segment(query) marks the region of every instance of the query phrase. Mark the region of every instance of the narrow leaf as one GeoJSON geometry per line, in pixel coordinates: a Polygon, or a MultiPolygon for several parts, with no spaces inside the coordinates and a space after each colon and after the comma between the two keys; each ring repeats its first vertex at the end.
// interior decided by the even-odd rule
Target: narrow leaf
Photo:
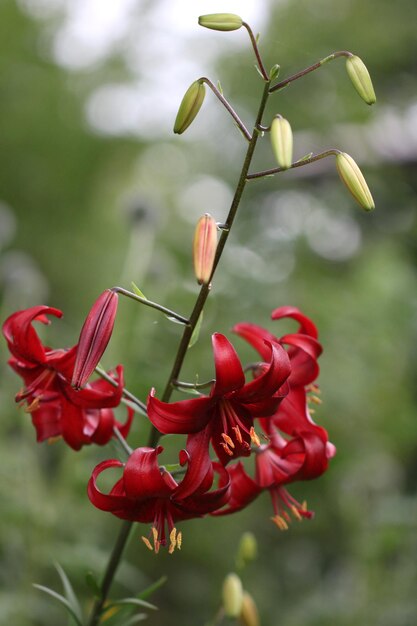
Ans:
{"type": "Polygon", "coordinates": [[[185,325],[184,322],[181,321],[174,317],[169,315],[165,315],[165,316],[168,320],[172,322],[183,326],[185,325]]]}
{"type": "Polygon", "coordinates": [[[148,615],[143,613],[139,614],[137,614],[133,616],[125,622],[124,622],[119,626],[133,626],[138,623],[146,619],[147,619],[148,615]]]}
{"type": "Polygon", "coordinates": [[[153,610],[158,610],[158,607],[140,598],[130,597],[131,598],[126,598],[119,600],[112,601],[110,604],[112,606],[124,605],[139,606],[153,610]]]}
{"type": "Polygon", "coordinates": [[[136,295],[146,300],[148,299],[146,297],[136,284],[132,281],[131,284],[133,291],[136,295]]]}
{"type": "Polygon", "coordinates": [[[165,584],[167,580],[167,576],[162,576],[162,577],[148,587],[140,593],[138,595],[139,598],[143,599],[147,598],[152,594],[159,588],[165,584]]]}
{"type": "Polygon", "coordinates": [[[49,588],[38,584],[32,585],[37,589],[49,595],[55,599],[63,605],[67,610],[76,622],[78,626],[83,626],[82,623],[66,598],[49,588]]]}
{"type": "Polygon", "coordinates": [[[87,573],[86,571],[85,577],[86,583],[95,596],[100,596],[101,591],[100,590],[99,585],[92,571],[88,571],[87,573]]]}
{"type": "Polygon", "coordinates": [[[183,393],[195,396],[201,396],[201,394],[197,389],[193,388],[179,388],[178,390],[183,393]]]}
{"type": "Polygon", "coordinates": [[[223,95],[223,91],[222,86],[220,82],[221,81],[217,81],[217,87],[221,95],[223,95]]]}
{"type": "Polygon", "coordinates": [[[55,567],[61,579],[64,589],[65,595],[74,612],[77,616],[82,623],[82,614],[81,607],[72,587],[71,583],[65,572],[59,563],[54,563],[55,567]]]}
{"type": "Polygon", "coordinates": [[[191,348],[198,340],[200,332],[203,319],[203,311],[202,311],[199,317],[195,327],[192,334],[190,341],[187,348],[191,348]]]}
{"type": "Polygon", "coordinates": [[[313,156],[313,152],[310,152],[302,157],[296,161],[296,163],[300,163],[306,161],[307,161],[313,156]]]}

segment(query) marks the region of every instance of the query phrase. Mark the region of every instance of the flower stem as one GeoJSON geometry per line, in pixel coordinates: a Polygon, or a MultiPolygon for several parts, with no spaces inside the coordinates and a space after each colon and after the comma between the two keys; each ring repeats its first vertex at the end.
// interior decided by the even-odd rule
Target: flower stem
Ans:
{"type": "MultiPolygon", "coordinates": [[[[147,408],[145,403],[140,400],[124,387],[122,392],[124,397],[129,400],[147,416],[147,408]]],[[[117,382],[102,369],[100,367],[96,367],[95,370],[97,374],[115,387],[118,386],[117,382]]]]}
{"type": "Polygon", "coordinates": [[[269,82],[269,78],[263,63],[261,57],[257,43],[257,41],[249,25],[244,21],[241,26],[245,27],[249,35],[255,54],[259,67],[259,69],[265,81],[269,82]]]}
{"type": "Polygon", "coordinates": [[[272,176],[278,173],[306,165],[311,163],[325,158],[329,156],[335,156],[341,152],[337,149],[330,149],[321,153],[309,155],[307,158],[303,158],[291,164],[290,168],[286,168],[278,167],[258,172],[252,174],[248,174],[246,178],[248,181],[251,180],[268,176],[272,176]]]}
{"type": "Polygon", "coordinates": [[[100,594],[95,600],[93,607],[87,626],[97,626],[100,620],[101,614],[105,605],[113,579],[121,558],[132,528],[133,522],[125,520],[120,528],[119,534],[112,552],[100,586],[100,594]]]}
{"type": "Polygon", "coordinates": [[[250,133],[247,129],[242,121],[229,103],[220,92],[217,88],[212,82],[212,81],[205,77],[201,77],[199,80],[202,82],[206,83],[223,105],[233,118],[238,126],[242,133],[249,142],[252,137],[250,133]]]}
{"type": "Polygon", "coordinates": [[[139,296],[134,293],[127,290],[121,287],[116,287],[111,288],[111,291],[118,293],[132,299],[145,305],[160,311],[169,316],[174,318],[186,326],[189,322],[188,319],[172,310],[169,309],[159,304],[139,296]]]}
{"type": "MultiPolygon", "coordinates": [[[[269,94],[270,80],[265,85],[254,127],[254,131],[248,147],[231,206],[225,224],[226,228],[222,232],[217,247],[211,275],[209,282],[202,286],[189,319],[189,323],[184,329],[172,370],[162,396],[162,401],[168,402],[175,387],[174,381],[178,379],[193,331],[203,309],[211,288],[211,282],[221,257],[228,238],[246,185],[248,172],[259,136],[257,128],[262,121],[262,117],[265,109],[269,94]]],[[[149,438],[149,447],[155,447],[159,440],[161,433],[153,426],[149,438]]]]}
{"type": "Polygon", "coordinates": [[[283,80],[271,87],[269,92],[272,93],[284,88],[290,83],[298,79],[319,68],[326,63],[340,57],[349,57],[353,56],[351,52],[347,51],[338,51],[331,54],[312,65],[297,73],[283,80]]]}

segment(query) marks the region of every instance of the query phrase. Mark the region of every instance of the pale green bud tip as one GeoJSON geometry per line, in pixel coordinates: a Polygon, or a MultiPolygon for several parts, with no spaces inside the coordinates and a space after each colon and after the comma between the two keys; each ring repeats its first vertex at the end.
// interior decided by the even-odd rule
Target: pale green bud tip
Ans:
{"type": "Polygon", "coordinates": [[[376,102],[376,97],[371,78],[369,73],[363,61],[357,56],[349,56],[346,61],[346,68],[349,76],[357,92],[360,96],[369,106],[376,102]]]}
{"type": "Polygon", "coordinates": [[[177,134],[182,134],[190,125],[198,114],[204,100],[205,94],[205,87],[203,82],[199,81],[194,81],[186,92],[180,105],[176,118],[173,131],[177,134]]]}
{"type": "Polygon", "coordinates": [[[238,552],[238,558],[239,562],[245,563],[249,562],[253,560],[257,557],[257,542],[256,538],[253,533],[249,532],[245,532],[242,536],[240,542],[238,552]]]}
{"type": "Polygon", "coordinates": [[[234,618],[239,616],[242,608],[243,594],[242,582],[237,574],[231,573],[226,576],[223,585],[222,593],[223,599],[223,606],[225,614],[228,617],[234,618]]]}
{"type": "Polygon", "coordinates": [[[275,117],[271,125],[270,134],[272,148],[279,166],[284,169],[290,168],[292,164],[293,148],[293,137],[291,127],[288,121],[281,117],[275,117]]]}
{"type": "Polygon", "coordinates": [[[211,14],[200,16],[198,20],[199,25],[203,26],[203,27],[219,31],[232,31],[241,28],[243,21],[241,17],[237,15],[233,14],[223,13],[217,14],[211,14]]]}
{"type": "Polygon", "coordinates": [[[241,611],[240,617],[240,621],[243,626],[260,626],[260,622],[259,615],[255,601],[249,593],[245,591],[243,595],[241,611]]]}
{"type": "Polygon", "coordinates": [[[358,203],[367,211],[372,211],[375,207],[373,198],[363,175],[358,166],[352,157],[345,153],[338,153],[336,157],[336,165],[341,179],[358,203]]]}

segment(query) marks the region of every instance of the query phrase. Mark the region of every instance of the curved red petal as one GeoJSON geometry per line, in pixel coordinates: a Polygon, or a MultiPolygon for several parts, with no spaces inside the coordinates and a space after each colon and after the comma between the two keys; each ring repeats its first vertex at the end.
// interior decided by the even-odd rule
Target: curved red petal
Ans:
{"type": "Polygon", "coordinates": [[[90,438],[92,443],[99,445],[104,445],[109,442],[113,435],[113,427],[115,424],[115,420],[114,413],[111,409],[106,408],[102,409],[98,409],[94,410],[94,413],[97,414],[97,424],[95,429],[90,438]]]}
{"type": "Polygon", "coordinates": [[[216,470],[220,475],[218,488],[200,494],[196,494],[181,502],[181,508],[198,515],[204,515],[209,513],[213,514],[213,512],[222,507],[229,501],[230,495],[230,477],[227,470],[223,467],[219,466],[216,470]]]}
{"type": "Polygon", "coordinates": [[[233,391],[240,389],[245,383],[245,377],[240,360],[233,346],[225,336],[219,333],[215,333],[212,337],[212,341],[216,375],[216,382],[213,388],[212,396],[222,396],[233,391]]]}
{"type": "Polygon", "coordinates": [[[272,312],[271,317],[274,320],[290,317],[298,322],[300,326],[299,325],[298,333],[306,334],[316,339],[318,338],[318,332],[317,328],[310,318],[304,315],[298,308],[290,306],[284,306],[276,309],[272,312]]]}
{"type": "Polygon", "coordinates": [[[54,402],[50,402],[46,404],[41,404],[39,409],[31,413],[32,422],[35,428],[37,437],[36,438],[38,443],[48,439],[61,435],[61,412],[59,403],[54,402]]]}
{"type": "Polygon", "coordinates": [[[110,460],[106,460],[97,465],[93,471],[92,475],[89,480],[87,490],[88,496],[93,505],[100,510],[111,512],[116,514],[117,511],[121,511],[126,506],[132,506],[128,499],[123,493],[122,482],[118,481],[110,494],[105,494],[98,489],[96,482],[99,475],[108,468],[123,467],[123,463],[115,459],[110,460]]]}
{"type": "Polygon", "coordinates": [[[267,362],[270,358],[270,350],[266,342],[272,344],[277,341],[277,338],[271,333],[265,329],[252,323],[243,322],[235,325],[232,329],[232,331],[244,339],[256,350],[257,350],[263,360],[267,362]]]}
{"type": "Polygon", "coordinates": [[[147,410],[149,419],[152,423],[161,433],[168,434],[185,434],[196,433],[204,429],[207,425],[212,415],[212,410],[215,405],[215,401],[211,398],[205,396],[193,399],[180,401],[172,403],[165,403],[155,397],[155,391],[153,388],[148,397],[147,410]]]}
{"type": "Polygon", "coordinates": [[[40,364],[45,362],[45,349],[31,323],[37,321],[47,324],[49,322],[45,315],[52,315],[59,318],[63,316],[60,310],[43,305],[40,305],[24,310],[16,312],[9,316],[2,326],[2,330],[8,344],[9,350],[16,358],[36,364],[40,364]]]}
{"type": "Polygon", "coordinates": [[[119,405],[122,397],[124,383],[123,366],[119,365],[116,369],[116,374],[112,376],[118,386],[114,386],[109,382],[104,380],[94,381],[82,389],[76,390],[68,384],[63,385],[64,392],[71,402],[85,409],[104,408],[112,408],[119,405]]]}
{"type": "Polygon", "coordinates": [[[186,473],[183,479],[175,491],[174,500],[180,500],[186,498],[201,488],[203,481],[206,489],[209,489],[212,483],[206,484],[205,482],[208,475],[210,479],[210,473],[212,465],[209,453],[209,444],[211,433],[209,426],[198,433],[188,435],[186,448],[188,455],[188,464],[186,473]]]}
{"type": "Polygon", "coordinates": [[[83,445],[90,443],[90,437],[86,436],[84,432],[85,418],[83,410],[62,398],[61,401],[61,413],[62,435],[66,443],[75,450],[80,450],[83,445]]]}
{"type": "Polygon", "coordinates": [[[254,403],[267,399],[276,393],[285,382],[290,374],[291,370],[290,360],[287,353],[279,344],[268,344],[270,352],[269,358],[270,360],[269,364],[262,374],[247,384],[235,394],[235,398],[245,403],[249,402],[254,403]]]}
{"type": "Polygon", "coordinates": [[[130,456],[125,466],[123,477],[125,492],[129,498],[133,498],[137,501],[152,498],[167,497],[177,487],[177,483],[168,472],[162,472],[158,464],[158,455],[162,452],[163,448],[159,445],[156,449],[147,447],[142,447],[135,450],[130,456]]]}
{"type": "Polygon", "coordinates": [[[228,468],[231,484],[231,491],[228,505],[225,509],[217,510],[211,514],[216,516],[230,514],[242,509],[252,502],[262,491],[255,481],[247,475],[241,462],[239,462],[228,468]]]}
{"type": "Polygon", "coordinates": [[[116,421],[116,425],[118,429],[124,438],[127,438],[128,434],[129,434],[135,412],[134,411],[131,407],[127,406],[127,418],[124,424],[118,421],[116,421]]]}

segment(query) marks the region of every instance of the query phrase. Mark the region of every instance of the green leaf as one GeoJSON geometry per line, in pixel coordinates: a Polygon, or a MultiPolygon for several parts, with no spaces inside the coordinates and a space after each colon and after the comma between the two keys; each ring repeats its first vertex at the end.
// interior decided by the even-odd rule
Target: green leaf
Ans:
{"type": "Polygon", "coordinates": [[[222,86],[219,80],[217,82],[217,87],[221,95],[223,95],[223,91],[222,86]]]}
{"type": "Polygon", "coordinates": [[[185,388],[181,387],[177,389],[182,393],[183,393],[195,396],[199,396],[201,395],[199,391],[197,389],[193,388],[185,388]]]}
{"type": "Polygon", "coordinates": [[[137,623],[146,619],[147,619],[148,615],[143,613],[141,613],[133,616],[129,619],[121,624],[119,625],[122,626],[132,626],[137,623]]]}
{"type": "Polygon", "coordinates": [[[313,156],[313,152],[310,152],[302,157],[295,162],[297,163],[301,163],[305,161],[307,161],[313,156]]]}
{"type": "Polygon", "coordinates": [[[201,311],[201,313],[197,321],[196,325],[194,329],[187,348],[191,348],[198,340],[200,332],[203,319],[203,311],[201,311]]]}
{"type": "Polygon", "coordinates": [[[132,281],[131,284],[133,291],[136,295],[146,300],[148,299],[146,297],[136,284],[132,281]]]}
{"type": "Polygon", "coordinates": [[[167,576],[163,576],[137,595],[139,598],[144,599],[148,597],[167,582],[168,578],[167,576]]]}
{"type": "Polygon", "coordinates": [[[65,596],[77,617],[81,623],[83,619],[82,614],[81,607],[72,587],[71,583],[62,567],[58,563],[54,563],[55,567],[62,582],[64,589],[65,596]]]}
{"type": "Polygon", "coordinates": [[[95,596],[100,596],[100,590],[98,582],[92,571],[88,571],[87,573],[86,571],[85,577],[86,583],[95,596]]]}
{"type": "Polygon", "coordinates": [[[66,598],[49,588],[38,584],[32,585],[37,589],[49,595],[55,599],[62,604],[74,619],[78,626],[83,626],[82,622],[81,622],[70,604],[66,598]]]}
{"type": "Polygon", "coordinates": [[[259,65],[254,65],[254,66],[256,70],[263,80],[264,80],[264,77],[259,67],[257,66],[259,65]]]}
{"type": "Polygon", "coordinates": [[[119,600],[112,601],[109,606],[129,605],[130,606],[140,606],[143,608],[147,608],[151,610],[158,610],[158,607],[140,598],[130,597],[131,598],[126,598],[119,600]]]}

